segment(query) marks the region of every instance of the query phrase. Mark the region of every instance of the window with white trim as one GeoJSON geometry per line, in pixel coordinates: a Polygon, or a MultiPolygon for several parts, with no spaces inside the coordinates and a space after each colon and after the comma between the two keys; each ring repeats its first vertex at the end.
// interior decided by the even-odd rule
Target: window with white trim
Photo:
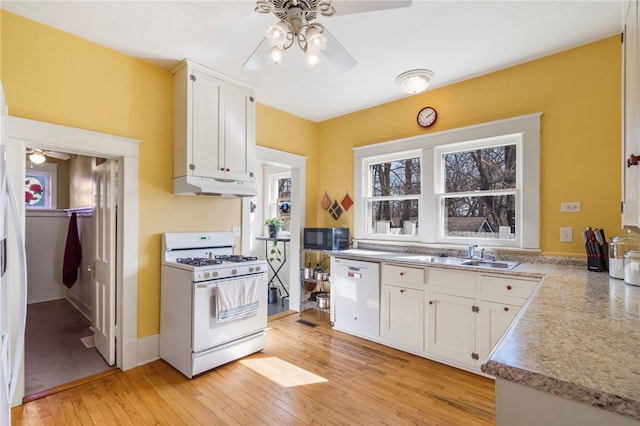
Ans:
{"type": "Polygon", "coordinates": [[[421,203],[421,164],[420,151],[372,158],[366,160],[369,182],[367,186],[369,192],[365,198],[365,202],[367,206],[367,230],[369,234],[415,235],[417,230],[419,207],[421,203]]]}
{"type": "Polygon", "coordinates": [[[519,157],[521,142],[519,135],[509,135],[485,140],[452,144],[434,149],[436,164],[435,182],[436,212],[438,223],[437,241],[465,243],[469,239],[480,241],[485,245],[512,243],[517,243],[520,218],[518,205],[521,181],[518,176],[520,162],[519,157]]]}
{"type": "Polygon", "coordinates": [[[354,239],[396,242],[410,242],[443,245],[464,245],[472,243],[487,246],[532,249],[539,249],[539,178],[540,114],[529,115],[442,132],[419,137],[354,148],[355,168],[354,190],[357,202],[354,207],[354,239]]]}

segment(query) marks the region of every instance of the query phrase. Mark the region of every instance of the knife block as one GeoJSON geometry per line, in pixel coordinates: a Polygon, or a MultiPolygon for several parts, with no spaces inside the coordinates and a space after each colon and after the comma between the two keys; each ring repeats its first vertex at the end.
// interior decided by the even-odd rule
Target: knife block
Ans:
{"type": "Polygon", "coordinates": [[[606,242],[601,245],[595,242],[585,242],[585,248],[587,255],[587,262],[588,270],[597,272],[608,271],[608,245],[606,242]]]}

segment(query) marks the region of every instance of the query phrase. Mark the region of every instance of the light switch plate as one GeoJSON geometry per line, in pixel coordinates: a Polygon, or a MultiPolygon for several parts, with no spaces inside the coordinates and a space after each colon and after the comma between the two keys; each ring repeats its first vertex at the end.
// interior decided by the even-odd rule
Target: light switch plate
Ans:
{"type": "Polygon", "coordinates": [[[560,242],[572,242],[572,228],[570,227],[561,227],[560,230],[560,242]]]}
{"type": "Polygon", "coordinates": [[[232,227],[233,236],[236,237],[240,236],[241,232],[241,228],[239,226],[236,226],[232,227]]]}

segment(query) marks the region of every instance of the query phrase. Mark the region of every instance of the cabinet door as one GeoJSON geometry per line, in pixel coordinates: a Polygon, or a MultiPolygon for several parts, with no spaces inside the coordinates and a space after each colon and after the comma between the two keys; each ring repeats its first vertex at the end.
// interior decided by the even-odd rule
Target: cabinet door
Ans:
{"type": "Polygon", "coordinates": [[[498,342],[520,310],[520,306],[486,301],[482,301],[478,303],[479,310],[478,314],[476,350],[479,356],[478,365],[484,362],[498,342]]]}
{"type": "Polygon", "coordinates": [[[254,139],[252,122],[253,110],[253,104],[250,91],[226,83],[222,88],[221,93],[223,112],[223,123],[222,142],[220,148],[221,161],[220,168],[224,169],[226,178],[237,180],[252,180],[253,169],[250,164],[254,139]]]}
{"type": "Polygon", "coordinates": [[[380,331],[382,336],[391,343],[395,343],[406,347],[420,350],[424,350],[424,291],[405,287],[401,287],[389,285],[383,285],[380,314],[381,318],[381,326],[380,331]]]}
{"type": "Polygon", "coordinates": [[[220,101],[221,81],[196,69],[190,75],[192,87],[192,103],[191,107],[192,115],[192,146],[189,170],[189,175],[216,178],[224,177],[220,147],[220,101]]]}
{"type": "Polygon", "coordinates": [[[428,353],[448,358],[452,360],[474,365],[475,339],[476,315],[473,309],[475,300],[471,298],[444,294],[428,290],[427,294],[426,349],[428,353]]]}
{"type": "Polygon", "coordinates": [[[640,227],[640,165],[627,167],[626,161],[633,155],[640,156],[640,82],[640,69],[638,61],[640,61],[638,21],[638,6],[636,0],[631,0],[629,5],[625,22],[624,35],[624,91],[623,95],[624,101],[624,120],[623,167],[624,173],[623,188],[624,194],[623,225],[637,228],[640,227]]]}

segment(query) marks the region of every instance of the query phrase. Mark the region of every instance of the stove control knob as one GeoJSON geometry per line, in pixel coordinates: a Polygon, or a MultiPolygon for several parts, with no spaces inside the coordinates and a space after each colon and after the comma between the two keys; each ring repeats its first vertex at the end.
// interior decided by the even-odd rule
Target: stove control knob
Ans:
{"type": "Polygon", "coordinates": [[[256,266],[255,269],[256,272],[258,272],[262,269],[261,268],[260,266],[256,266]]]}
{"type": "Polygon", "coordinates": [[[237,269],[232,269],[231,272],[232,275],[236,275],[238,273],[237,269]]]}
{"type": "Polygon", "coordinates": [[[219,277],[217,276],[219,275],[218,271],[213,271],[215,272],[211,272],[213,273],[211,274],[213,278],[219,277]]]}
{"type": "Polygon", "coordinates": [[[205,272],[204,274],[204,278],[210,278],[210,274],[211,276],[210,272],[205,272]]]}
{"type": "Polygon", "coordinates": [[[249,271],[250,273],[254,272],[254,267],[249,267],[249,271]]]}

